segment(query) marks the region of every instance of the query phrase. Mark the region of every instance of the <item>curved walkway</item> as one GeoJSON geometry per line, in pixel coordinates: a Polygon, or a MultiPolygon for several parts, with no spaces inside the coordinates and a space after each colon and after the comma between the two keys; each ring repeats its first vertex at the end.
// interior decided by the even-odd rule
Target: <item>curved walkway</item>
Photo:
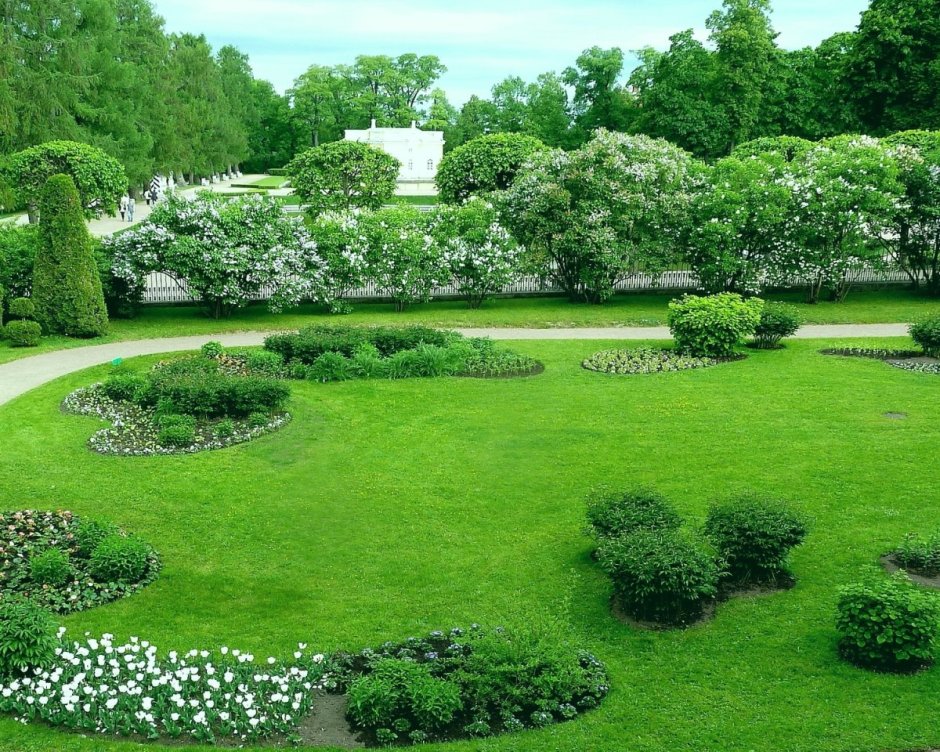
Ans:
{"type": "MultiPolygon", "coordinates": [[[[0,405],[28,391],[64,375],[120,358],[179,351],[196,350],[207,341],[214,340],[230,347],[260,345],[270,332],[246,332],[229,334],[202,335],[119,342],[62,350],[24,358],[0,365],[0,405]]],[[[622,328],[581,328],[537,329],[505,328],[479,329],[457,329],[466,336],[481,336],[507,340],[564,340],[568,339],[617,340],[667,339],[671,336],[667,327],[626,327],[622,328]]],[[[909,326],[905,324],[872,324],[868,325],[813,325],[804,327],[794,336],[801,339],[853,337],[886,337],[905,336],[909,326]]]]}

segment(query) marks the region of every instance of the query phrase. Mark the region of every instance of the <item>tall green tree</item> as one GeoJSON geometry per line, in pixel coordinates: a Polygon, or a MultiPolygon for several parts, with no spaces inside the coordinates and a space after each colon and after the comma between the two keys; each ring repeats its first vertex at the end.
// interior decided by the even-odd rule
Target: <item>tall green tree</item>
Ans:
{"type": "Polygon", "coordinates": [[[563,74],[563,82],[574,89],[573,104],[578,126],[587,133],[601,127],[613,130],[621,130],[624,126],[629,100],[628,92],[617,84],[624,68],[624,55],[620,48],[603,49],[595,46],[583,52],[577,59],[575,66],[566,68],[563,74]]]}

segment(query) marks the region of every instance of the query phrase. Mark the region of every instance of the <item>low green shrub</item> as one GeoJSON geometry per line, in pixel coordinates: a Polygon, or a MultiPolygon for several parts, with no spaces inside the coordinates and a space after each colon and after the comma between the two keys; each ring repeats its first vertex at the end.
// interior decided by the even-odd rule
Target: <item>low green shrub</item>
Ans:
{"type": "Polygon", "coordinates": [[[88,569],[92,576],[100,582],[128,584],[138,583],[144,577],[149,565],[150,548],[143,542],[133,537],[113,533],[101,541],[93,552],[89,560],[88,569]]]}
{"type": "Polygon", "coordinates": [[[22,320],[33,320],[35,317],[35,303],[29,298],[23,297],[19,297],[11,300],[8,305],[8,314],[11,319],[22,320]]]}
{"type": "Polygon", "coordinates": [[[48,611],[25,599],[6,597],[0,601],[0,677],[10,677],[34,668],[42,668],[52,661],[57,643],[57,625],[48,611]]]}
{"type": "Polygon", "coordinates": [[[911,338],[922,348],[925,355],[931,357],[940,357],[940,315],[935,315],[916,322],[910,326],[909,331],[911,338]]]}
{"type": "Polygon", "coordinates": [[[95,520],[81,519],[76,527],[73,538],[77,549],[75,553],[80,557],[87,559],[104,539],[119,532],[117,526],[110,523],[102,523],[95,520]]]}
{"type": "Polygon", "coordinates": [[[385,376],[385,364],[378,349],[371,343],[362,343],[355,351],[351,359],[350,367],[352,374],[359,378],[379,378],[385,376]]]}
{"type": "Polygon", "coordinates": [[[892,578],[874,583],[853,584],[840,589],[836,627],[840,635],[838,644],[839,652],[845,660],[861,667],[884,671],[901,672],[915,671],[932,663],[940,620],[940,610],[936,594],[925,592],[913,586],[903,573],[897,573],[892,578]]]}
{"type": "Polygon", "coordinates": [[[104,395],[111,400],[136,402],[143,396],[149,385],[145,376],[131,372],[122,372],[112,374],[102,383],[101,388],[104,395]]]}
{"type": "Polygon", "coordinates": [[[161,446],[182,447],[191,446],[195,440],[196,432],[196,419],[189,415],[165,414],[157,417],[156,421],[159,428],[157,441],[161,446]]]}
{"type": "Polygon", "coordinates": [[[639,530],[676,530],[682,525],[682,519],[669,501],[655,490],[640,487],[617,492],[606,489],[596,490],[589,499],[587,510],[587,520],[589,531],[598,541],[624,536],[639,530]]]}
{"type": "Polygon", "coordinates": [[[322,353],[308,368],[306,374],[308,379],[321,382],[344,381],[353,377],[354,371],[351,361],[343,354],[333,351],[322,353]]]}
{"type": "Polygon", "coordinates": [[[463,375],[475,377],[500,377],[532,374],[541,366],[534,358],[501,347],[489,338],[471,338],[464,340],[458,340],[450,346],[458,364],[462,356],[463,362],[458,371],[463,375]]]}
{"type": "Polygon", "coordinates": [[[694,356],[680,351],[642,347],[607,350],[597,352],[582,362],[582,367],[588,370],[613,374],[643,374],[680,371],[713,366],[719,362],[712,358],[694,356]]]}
{"type": "Polygon", "coordinates": [[[10,343],[11,347],[34,347],[39,345],[42,333],[40,324],[34,321],[26,320],[14,320],[6,324],[4,328],[4,336],[10,343]]]}
{"type": "Polygon", "coordinates": [[[917,574],[930,577],[940,574],[940,533],[936,533],[927,538],[922,538],[916,533],[909,533],[904,538],[899,546],[893,553],[894,560],[899,567],[917,574]]]}
{"type": "Polygon", "coordinates": [[[784,503],[751,495],[745,495],[711,506],[705,524],[705,533],[722,558],[733,581],[737,583],[770,584],[787,571],[787,561],[790,550],[802,542],[807,532],[806,522],[784,503]]]}
{"type": "Polygon", "coordinates": [[[637,620],[656,622],[668,626],[677,626],[693,622],[702,617],[705,607],[717,594],[719,570],[713,558],[698,541],[678,531],[666,529],[654,530],[639,529],[630,535],[603,540],[598,551],[598,558],[602,567],[611,578],[618,603],[625,613],[637,620]]]}
{"type": "Polygon", "coordinates": [[[802,318],[798,310],[792,306],[780,303],[766,303],[762,309],[760,319],[754,331],[753,345],[759,349],[773,349],[778,347],[781,340],[796,333],[802,324],[802,318]]]}
{"type": "Polygon", "coordinates": [[[217,437],[226,438],[235,434],[235,424],[233,420],[228,418],[219,421],[215,427],[215,433],[217,437]]]}
{"type": "Polygon", "coordinates": [[[67,553],[59,548],[51,547],[31,557],[29,561],[31,579],[37,584],[58,587],[65,584],[74,578],[74,572],[71,566],[67,553]]]}
{"type": "Polygon", "coordinates": [[[253,412],[248,416],[247,421],[250,427],[255,428],[261,428],[267,426],[271,419],[270,414],[262,412],[253,412]]]}
{"type": "Polygon", "coordinates": [[[737,293],[721,293],[708,296],[686,295],[669,303],[668,323],[678,349],[695,356],[706,357],[728,357],[733,355],[735,347],[754,332],[760,321],[763,302],[757,298],[745,299],[737,293]]]}
{"type": "Polygon", "coordinates": [[[400,351],[413,349],[424,344],[442,347],[447,345],[454,335],[450,333],[422,326],[402,327],[339,327],[318,325],[304,328],[295,333],[271,335],[265,339],[264,349],[280,354],[286,364],[295,361],[311,366],[322,354],[329,352],[339,353],[347,357],[352,357],[360,346],[368,343],[376,347],[382,357],[388,357],[400,351]]]}
{"type": "Polygon", "coordinates": [[[216,359],[220,357],[224,354],[225,350],[222,344],[217,341],[210,341],[201,346],[200,351],[203,356],[210,359],[216,359]]]}

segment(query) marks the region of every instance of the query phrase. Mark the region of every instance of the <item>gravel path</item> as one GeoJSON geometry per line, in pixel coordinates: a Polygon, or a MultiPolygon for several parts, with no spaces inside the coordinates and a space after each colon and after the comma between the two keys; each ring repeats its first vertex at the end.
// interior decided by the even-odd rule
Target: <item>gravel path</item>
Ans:
{"type": "MultiPolygon", "coordinates": [[[[191,336],[120,342],[67,349],[24,358],[0,365],[0,405],[24,393],[61,376],[120,358],[177,351],[195,350],[207,341],[214,340],[231,347],[260,345],[268,332],[247,332],[241,333],[191,336]]],[[[612,328],[523,329],[519,328],[465,329],[457,330],[469,336],[483,336],[506,340],[621,340],[668,339],[670,335],[667,327],[626,327],[612,328]]],[[[873,324],[869,325],[813,325],[804,327],[795,335],[798,339],[857,337],[888,337],[905,336],[909,326],[905,324],[873,324]]]]}

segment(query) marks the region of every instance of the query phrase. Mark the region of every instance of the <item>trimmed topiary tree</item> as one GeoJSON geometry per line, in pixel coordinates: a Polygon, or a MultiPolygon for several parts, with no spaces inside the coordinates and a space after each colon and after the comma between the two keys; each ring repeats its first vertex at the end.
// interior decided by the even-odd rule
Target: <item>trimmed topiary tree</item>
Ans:
{"type": "Polygon", "coordinates": [[[40,228],[41,242],[34,265],[32,298],[35,304],[37,319],[46,333],[59,333],[74,337],[95,337],[103,335],[107,329],[108,320],[106,307],[93,249],[93,242],[85,224],[78,192],[72,179],[67,175],[55,175],[48,180],[42,193],[40,207],[42,218],[40,228]]]}
{"type": "Polygon", "coordinates": [[[512,183],[518,171],[532,156],[549,148],[543,142],[533,136],[517,133],[498,133],[477,137],[446,154],[441,161],[436,176],[440,199],[443,203],[460,203],[471,196],[508,188],[512,183]]]}
{"type": "Polygon", "coordinates": [[[337,141],[308,149],[296,155],[287,168],[295,193],[316,212],[331,210],[347,210],[353,208],[378,209],[391,198],[395,188],[401,165],[397,159],[379,148],[363,143],[348,141],[337,141]]]}

